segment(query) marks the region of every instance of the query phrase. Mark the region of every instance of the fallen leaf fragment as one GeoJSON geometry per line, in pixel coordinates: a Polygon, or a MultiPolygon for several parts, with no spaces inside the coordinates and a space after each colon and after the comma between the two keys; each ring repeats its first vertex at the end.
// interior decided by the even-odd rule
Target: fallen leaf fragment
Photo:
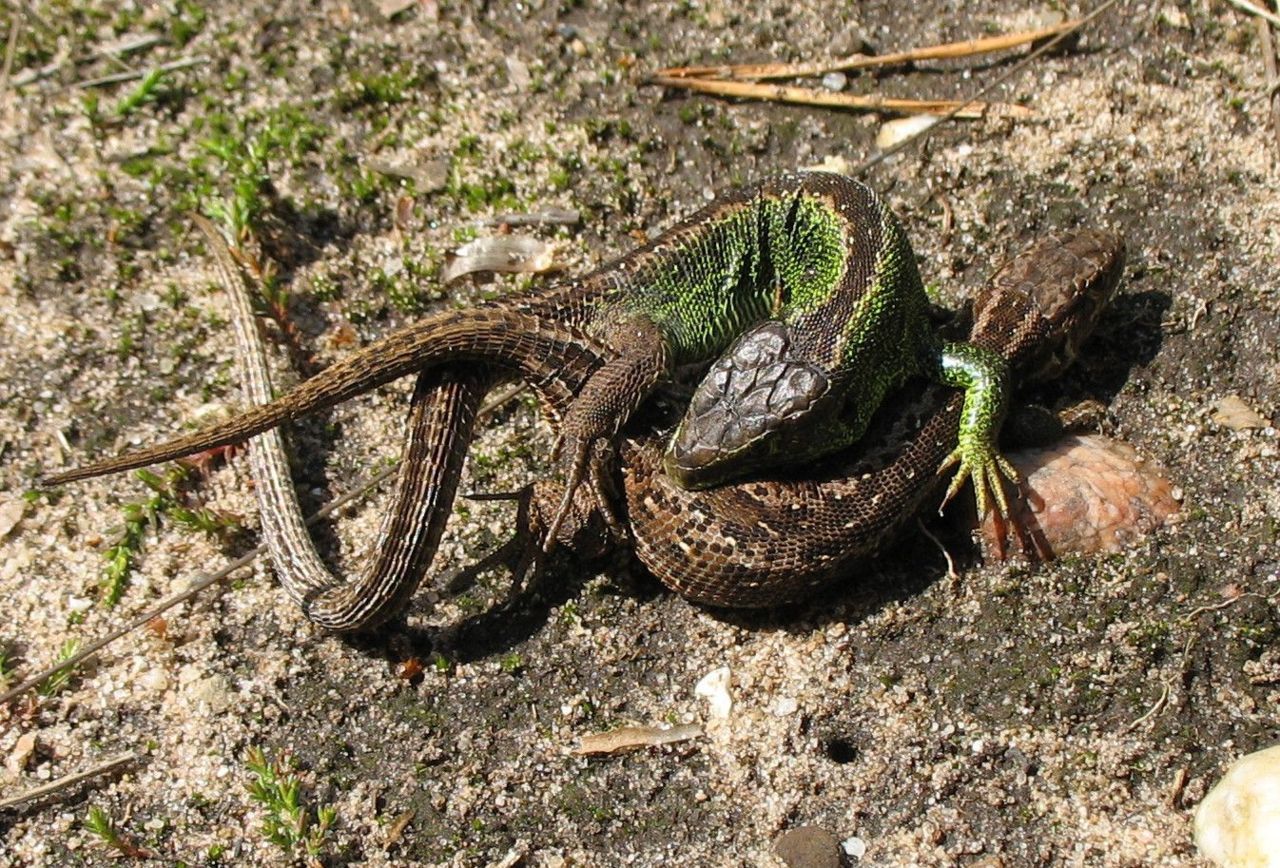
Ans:
{"type": "Polygon", "coordinates": [[[442,269],[441,280],[447,284],[467,274],[476,272],[541,273],[555,268],[554,249],[550,244],[529,236],[515,235],[499,235],[490,237],[478,238],[459,247],[455,252],[455,258],[442,269]]]}
{"type": "Polygon", "coordinates": [[[1251,408],[1237,395],[1229,395],[1218,401],[1214,408],[1212,420],[1221,426],[1235,430],[1262,429],[1269,427],[1269,421],[1251,408]]]}
{"type": "Polygon", "coordinates": [[[398,841],[401,837],[405,830],[415,817],[416,813],[414,809],[407,809],[395,817],[391,824],[388,826],[386,834],[386,844],[392,844],[398,841]]]}
{"type": "Polygon", "coordinates": [[[875,142],[876,147],[881,150],[888,150],[904,140],[913,137],[935,125],[939,122],[939,118],[928,115],[917,115],[891,120],[883,124],[877,134],[875,142]]]}
{"type": "Polygon", "coordinates": [[[6,537],[13,529],[21,519],[25,511],[26,502],[20,498],[6,498],[0,498],[0,539],[6,537]]]}
{"type": "Polygon", "coordinates": [[[381,0],[378,5],[379,13],[388,19],[390,19],[412,8],[419,0],[381,0]]]}
{"type": "Polygon", "coordinates": [[[586,735],[581,737],[579,746],[573,752],[580,755],[614,754],[646,747],[660,746],[694,739],[702,735],[702,728],[694,723],[668,727],[636,726],[627,726],[604,732],[586,735]]]}

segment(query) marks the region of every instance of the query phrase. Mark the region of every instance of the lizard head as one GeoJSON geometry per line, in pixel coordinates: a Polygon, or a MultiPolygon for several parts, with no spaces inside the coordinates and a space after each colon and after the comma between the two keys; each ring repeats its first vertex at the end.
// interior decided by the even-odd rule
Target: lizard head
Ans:
{"type": "Polygon", "coordinates": [[[837,409],[830,378],[814,363],[792,356],[788,325],[777,321],[766,321],[740,336],[727,352],[714,363],[698,387],[682,421],[671,438],[664,461],[665,470],[682,488],[697,489],[716,485],[764,466],[791,464],[826,450],[810,443],[822,420],[837,409]]]}

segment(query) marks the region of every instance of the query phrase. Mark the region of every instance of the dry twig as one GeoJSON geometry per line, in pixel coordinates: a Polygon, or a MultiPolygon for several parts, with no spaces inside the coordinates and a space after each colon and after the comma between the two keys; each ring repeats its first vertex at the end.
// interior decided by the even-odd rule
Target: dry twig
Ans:
{"type": "Polygon", "coordinates": [[[1243,11],[1263,19],[1280,28],[1280,16],[1254,4],[1248,0],[1227,0],[1227,2],[1243,11]]]}
{"type": "Polygon", "coordinates": [[[1276,138],[1277,148],[1277,156],[1280,157],[1280,73],[1278,73],[1275,46],[1271,32],[1271,23],[1264,18],[1258,17],[1257,24],[1263,56],[1267,87],[1267,101],[1269,105],[1273,134],[1276,138]]]}
{"type": "Polygon", "coordinates": [[[7,40],[3,62],[3,67],[0,71],[0,101],[8,91],[11,81],[11,70],[16,51],[16,46],[20,30],[20,17],[15,14],[12,19],[7,40]]]}
{"type": "Polygon", "coordinates": [[[856,54],[839,60],[790,64],[774,63],[672,67],[658,70],[655,76],[676,77],[710,77],[755,80],[818,76],[831,72],[856,70],[881,66],[900,65],[922,60],[953,59],[1004,50],[1069,32],[1079,26],[1082,20],[1071,20],[1049,27],[992,37],[969,40],[911,49],[878,56],[856,54]]]}
{"type": "Polygon", "coordinates": [[[946,100],[922,100],[842,93],[799,87],[696,77],[673,77],[657,75],[648,79],[648,83],[661,86],[686,89],[720,96],[750,98],[795,104],[908,114],[925,114],[969,118],[978,118],[990,115],[1007,117],[1024,118],[1034,114],[1029,108],[1012,104],[946,100]]]}
{"type": "Polygon", "coordinates": [[[170,72],[208,63],[209,57],[200,55],[184,58],[150,68],[136,69],[85,80],[77,83],[77,87],[84,89],[112,84],[142,78],[154,72],[170,72]]]}
{"type": "Polygon", "coordinates": [[[585,735],[580,738],[579,746],[572,751],[578,755],[615,754],[646,747],[667,745],[701,737],[703,729],[694,723],[664,727],[644,726],[625,726],[609,731],[585,735]]]}
{"type": "MultiPolygon", "coordinates": [[[[1106,0],[1091,12],[1077,20],[1073,28],[1059,34],[1036,48],[1008,70],[977,90],[971,98],[982,98],[1023,70],[1032,62],[1055,47],[1075,32],[1095,20],[1109,10],[1119,0],[1106,0]]],[[[940,125],[958,115],[959,109],[941,117],[937,123],[925,128],[870,157],[857,167],[853,175],[862,176],[870,169],[916,142],[924,139],[940,125]]]]}
{"type": "Polygon", "coordinates": [[[102,775],[133,762],[137,757],[136,753],[130,752],[119,756],[86,770],[70,774],[44,785],[39,786],[18,795],[0,800],[0,810],[17,807],[50,794],[70,787],[90,778],[102,775]]]}

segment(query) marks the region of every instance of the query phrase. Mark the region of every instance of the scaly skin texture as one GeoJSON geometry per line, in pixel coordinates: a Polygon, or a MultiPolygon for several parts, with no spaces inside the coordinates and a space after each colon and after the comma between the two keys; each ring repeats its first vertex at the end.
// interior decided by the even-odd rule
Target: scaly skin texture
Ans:
{"type": "Polygon", "coordinates": [[[965,389],[970,404],[955,452],[959,480],[972,471],[980,510],[985,513],[989,488],[1004,505],[994,441],[1007,401],[1007,379],[1000,356],[976,347],[940,344],[929,328],[926,296],[908,243],[895,217],[870,189],[852,179],[825,173],[790,173],[724,197],[651,243],[586,279],[607,282],[609,289],[584,327],[614,354],[590,378],[566,412],[561,432],[567,495],[547,531],[552,538],[567,513],[569,497],[585,473],[598,476],[606,462],[593,459],[593,450],[609,441],[638,407],[678,365],[711,360],[731,346],[732,369],[715,368],[699,388],[668,449],[665,470],[684,488],[708,487],[762,468],[807,461],[856,442],[886,395],[909,377],[920,373],[965,389]]]}
{"type": "MultiPolygon", "coordinates": [[[[425,319],[354,354],[268,406],[257,409],[217,434],[202,432],[118,462],[102,462],[47,478],[57,483],[141,465],[233,441],[446,359],[507,362],[536,383],[554,373],[546,360],[560,360],[558,346],[532,345],[491,335],[503,316],[533,316],[543,332],[553,323],[584,332],[610,356],[579,391],[563,420],[562,435],[572,454],[564,463],[570,477],[577,478],[589,450],[610,438],[676,366],[710,360],[741,335],[738,346],[750,346],[760,333],[783,336],[782,367],[813,375],[777,380],[779,358],[763,357],[740,373],[756,387],[721,389],[710,377],[700,390],[702,414],[691,412],[672,440],[696,448],[696,466],[681,460],[689,451],[672,448],[667,467],[687,487],[707,486],[764,465],[805,460],[856,441],[887,392],[910,376],[922,372],[945,382],[953,366],[946,362],[959,348],[939,344],[928,327],[926,300],[911,250],[895,218],[867,186],[827,173],[791,173],[727,195],[643,247],[579,280],[529,298],[425,319]],[[701,424],[706,410],[727,423],[709,429],[701,424]]],[[[964,388],[981,409],[960,445],[967,463],[989,463],[994,432],[1003,413],[1002,366],[997,356],[961,347],[968,355],[964,388]]]]}
{"type": "MultiPolygon", "coordinates": [[[[861,435],[885,395],[915,373],[965,386],[966,421],[954,450],[962,475],[973,471],[981,509],[990,485],[1000,494],[994,439],[1006,398],[1003,361],[989,349],[939,343],[928,328],[925,298],[909,247],[894,218],[868,188],[837,175],[787,174],[723,198],[645,246],[580,280],[528,297],[428,318],[350,356],[290,393],[233,420],[162,445],[52,476],[45,482],[58,483],[149,464],[245,438],[408,373],[466,361],[514,372],[532,382],[553,409],[563,408],[564,494],[542,532],[554,543],[587,475],[596,507],[609,517],[605,479],[609,452],[601,449],[676,365],[712,358],[738,337],[732,368],[726,377],[708,376],[666,456],[666,465],[681,486],[707,485],[782,459],[804,459],[841,447],[861,435]]],[[[327,578],[299,581],[308,616],[333,629],[363,629],[384,619],[406,600],[416,580],[400,567],[396,581],[379,580],[383,601],[356,600],[352,608],[315,604],[334,589],[327,578]]],[[[415,411],[435,401],[438,419],[457,419],[461,410],[438,394],[457,385],[448,370],[415,393],[415,411]]],[[[431,436],[431,424],[419,423],[405,455],[412,458],[456,455],[455,442],[418,449],[413,437],[431,436]]],[[[439,533],[427,532],[403,553],[404,564],[425,565],[439,533]]],[[[453,491],[448,485],[418,515],[449,507],[453,491]]]]}
{"type": "MultiPolygon", "coordinates": [[[[701,492],[682,489],[662,472],[662,440],[652,432],[626,438],[621,451],[628,521],[638,558],[666,585],[688,599],[726,607],[762,607],[803,600],[834,579],[850,579],[857,564],[892,539],[896,530],[919,511],[941,480],[934,470],[949,450],[966,411],[965,401],[942,387],[921,385],[901,392],[877,418],[867,437],[853,450],[792,477],[748,480],[701,492]]],[[[1019,379],[1051,375],[1068,365],[1118,284],[1123,265],[1123,242],[1102,232],[1087,231],[1040,242],[1001,269],[975,301],[971,342],[1006,358],[1019,379]]]]}
{"type": "MultiPolygon", "coordinates": [[[[312,622],[334,631],[362,630],[403,612],[433,556],[447,522],[481,401],[503,373],[487,365],[457,363],[433,366],[418,375],[406,424],[406,439],[388,512],[355,577],[348,581],[334,575],[316,550],[296,496],[280,429],[272,429],[250,440],[248,450],[263,539],[282,587],[312,622]]],[[[222,235],[205,219],[198,217],[194,220],[207,239],[218,279],[230,303],[240,379],[245,400],[254,405],[268,404],[273,396],[269,367],[248,292],[222,235]]]]}

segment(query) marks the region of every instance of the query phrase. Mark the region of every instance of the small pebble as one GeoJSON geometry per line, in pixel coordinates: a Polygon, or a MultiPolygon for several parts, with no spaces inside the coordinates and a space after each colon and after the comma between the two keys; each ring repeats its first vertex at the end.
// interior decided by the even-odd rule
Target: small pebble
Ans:
{"type": "Polygon", "coordinates": [[[20,498],[4,496],[0,500],[0,540],[8,535],[21,519],[25,511],[26,502],[20,498]]]}
{"type": "Polygon", "coordinates": [[[197,707],[202,706],[207,710],[209,714],[216,715],[224,712],[231,708],[234,703],[235,698],[229,682],[223,675],[212,675],[191,683],[187,688],[189,700],[197,707]]]}
{"type": "Polygon", "coordinates": [[[1195,843],[1204,857],[1222,868],[1280,868],[1280,744],[1248,755],[1236,761],[1200,804],[1195,814],[1194,827],[1195,843]]]}
{"type": "Polygon", "coordinates": [[[169,678],[167,674],[163,669],[153,668],[145,672],[137,679],[137,683],[149,691],[156,693],[160,693],[166,690],[169,685],[169,678]]]}
{"type": "Polygon", "coordinates": [[[35,732],[27,732],[19,736],[6,762],[6,769],[15,778],[23,773],[28,763],[35,753],[37,742],[35,732]]]}
{"type": "Polygon", "coordinates": [[[844,72],[837,71],[825,73],[821,80],[822,87],[827,90],[835,92],[843,91],[847,85],[847,77],[844,72]]]}
{"type": "Polygon", "coordinates": [[[877,54],[877,48],[861,29],[855,26],[851,26],[834,37],[830,45],[832,57],[847,57],[855,54],[872,55],[877,54]]]}
{"type": "Polygon", "coordinates": [[[813,826],[802,826],[790,830],[777,839],[774,848],[775,854],[790,868],[840,868],[845,862],[841,842],[832,834],[821,827],[813,826]]]}
{"type": "Polygon", "coordinates": [[[854,859],[860,859],[866,854],[866,844],[860,837],[852,836],[841,842],[841,847],[846,855],[854,859]]]}
{"type": "Polygon", "coordinates": [[[733,701],[729,688],[731,672],[728,666],[715,669],[705,675],[695,686],[694,691],[695,696],[708,700],[708,717],[726,719],[731,713],[733,701]]]}
{"type": "Polygon", "coordinates": [[[505,60],[510,84],[518,91],[524,91],[528,89],[532,81],[532,77],[526,64],[515,56],[507,56],[505,60]]]}

